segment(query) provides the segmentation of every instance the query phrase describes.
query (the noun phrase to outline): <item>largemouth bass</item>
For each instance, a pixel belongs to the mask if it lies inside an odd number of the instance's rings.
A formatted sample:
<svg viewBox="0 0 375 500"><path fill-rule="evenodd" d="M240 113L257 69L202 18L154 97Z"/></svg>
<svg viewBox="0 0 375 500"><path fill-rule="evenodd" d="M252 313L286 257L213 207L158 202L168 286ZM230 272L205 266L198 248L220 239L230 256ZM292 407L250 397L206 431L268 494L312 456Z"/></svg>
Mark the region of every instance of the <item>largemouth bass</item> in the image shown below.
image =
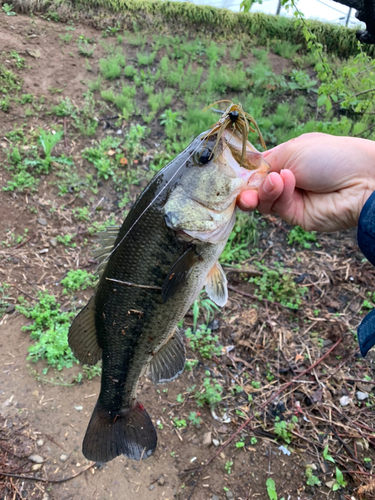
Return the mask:
<svg viewBox="0 0 375 500"><path fill-rule="evenodd" d="M235 221L236 198L244 189L257 189L270 168L261 155L247 140L249 126L248 117L239 106L231 105L218 122L207 132L200 135L180 154L154 177L135 203L120 229L111 227L101 234L103 247L97 254L101 276L96 292L84 309L75 318L69 332L69 344L75 356L83 363L94 364L102 358L101 390L83 441L83 453L87 459L106 462L121 454L138 461L151 455L157 444L156 431L144 406L136 400L138 382L147 369L149 378L156 384L174 380L184 370L185 358L184 342L177 329L177 324L184 316L204 286L209 297L221 307L227 302L227 283L225 274L218 261Z"/></svg>

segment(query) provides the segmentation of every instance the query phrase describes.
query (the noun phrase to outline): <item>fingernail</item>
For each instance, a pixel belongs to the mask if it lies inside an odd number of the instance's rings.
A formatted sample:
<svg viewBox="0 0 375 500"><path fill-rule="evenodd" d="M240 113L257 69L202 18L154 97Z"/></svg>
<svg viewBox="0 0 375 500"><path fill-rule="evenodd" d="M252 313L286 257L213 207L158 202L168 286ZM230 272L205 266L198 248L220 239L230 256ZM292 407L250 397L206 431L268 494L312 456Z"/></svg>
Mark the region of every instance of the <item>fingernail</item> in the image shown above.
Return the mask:
<svg viewBox="0 0 375 500"><path fill-rule="evenodd" d="M272 192L275 186L270 176L268 176L264 183L263 188L264 191L269 194L270 193Z"/></svg>

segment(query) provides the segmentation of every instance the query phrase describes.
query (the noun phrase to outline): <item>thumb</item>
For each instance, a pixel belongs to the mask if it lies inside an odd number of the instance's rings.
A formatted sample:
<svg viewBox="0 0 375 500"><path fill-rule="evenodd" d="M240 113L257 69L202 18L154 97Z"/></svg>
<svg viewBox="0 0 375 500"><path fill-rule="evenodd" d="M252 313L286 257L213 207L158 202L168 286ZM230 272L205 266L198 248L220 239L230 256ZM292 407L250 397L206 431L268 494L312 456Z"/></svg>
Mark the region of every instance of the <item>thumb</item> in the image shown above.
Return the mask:
<svg viewBox="0 0 375 500"><path fill-rule="evenodd" d="M272 172L279 172L287 167L287 163L291 156L294 149L292 145L293 144L293 140L279 145L263 153L263 158L270 164Z"/></svg>

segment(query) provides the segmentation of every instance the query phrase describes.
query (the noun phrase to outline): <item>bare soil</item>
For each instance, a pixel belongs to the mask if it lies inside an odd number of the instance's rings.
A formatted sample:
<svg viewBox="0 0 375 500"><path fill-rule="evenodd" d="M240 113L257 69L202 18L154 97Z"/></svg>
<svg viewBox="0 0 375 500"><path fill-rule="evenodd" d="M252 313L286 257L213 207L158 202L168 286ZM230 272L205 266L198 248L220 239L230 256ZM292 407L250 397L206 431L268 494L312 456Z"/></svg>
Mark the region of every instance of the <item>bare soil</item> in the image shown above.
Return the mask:
<svg viewBox="0 0 375 500"><path fill-rule="evenodd" d="M81 443L101 385L98 378L68 386L79 371L78 367L55 374L51 371L42 379L43 362L33 364L26 360L32 339L20 328L29 322L11 307L0 321L0 381L0 498L17 498L102 500L112 498L207 500L212 498L267 499L266 480L271 477L275 481L279 499L357 499L359 486L372 484L372 468L362 458L374 459L373 358L361 360L353 333L361 318L361 305L374 284L374 270L362 258L356 245L354 232L318 237L319 246L308 250L287 245L288 227L272 217L263 217L258 255L243 264L242 272L228 272L231 287L229 304L216 317L220 343L227 349L215 361L199 358L198 368L166 386L155 387L146 379L140 384L139 399L145 405L155 424L159 421L157 450L148 460L140 463L120 457L107 464L91 464L82 456ZM0 196L0 239L8 243L1 249L0 281L11 285L7 302L12 307L21 295L33 303L39 290L53 290L67 311L71 306L70 299L63 295L60 281L69 269L95 269L90 252L93 242L85 227L71 218L70 208L102 206L101 212L92 216L100 222L114 213L117 221L121 222L122 210L118 208L118 195L110 184L102 183L97 194L86 198L73 193L59 196L54 174L43 178L36 195L3 192ZM4 162L9 142L4 136L17 125L27 123L27 129L60 123L69 129L69 123L48 114L52 104L67 96L77 104L83 101L87 72L84 59L61 42L59 35L67 33L64 25L40 18L18 15L12 18L0 12L0 46L4 54L16 49L26 60L26 68L22 70L23 92L46 98L37 116L26 117L21 106L13 105L8 113L0 112L0 163ZM293 271L296 281L309 289L298 312L254 297L254 285L248 281L248 276L256 276L255 259L271 267L276 262L282 262ZM224 402L231 422L216 421L207 406L199 410L186 388L201 385L207 369L225 385ZM67 134L54 153L63 153L77 158L77 170L93 174L91 167L77 153L109 132L100 126L95 137L85 138ZM254 413L256 418L199 474L184 472L204 464L220 450L213 444L203 445L204 434L209 432L221 445ZM274 433L275 416L288 421L294 415L298 417L288 457L279 447L287 444ZM339 469L350 471L344 475L347 486L335 492L324 484L334 479L335 465L323 459L322 452L327 443ZM268 404L267 399L322 357L341 338L341 343L316 367ZM203 422L199 428L190 425L185 429L176 430L171 418L187 418L191 410L200 412ZM76 233L74 248L50 244L55 235ZM75 25L76 33L97 40L101 33L83 25ZM306 485L306 467L310 463L322 486ZM291 63L273 54L272 61L276 72L283 71ZM370 399L360 403L354 395L357 390L367 390ZM32 453L43 457L42 467L33 471ZM12 235L21 235L28 228L28 238L20 244L15 243ZM231 391L234 381L246 389L234 397ZM3 187L11 174L0 168L0 183ZM348 394L352 403L342 408L338 400ZM93 291L86 290L77 295L84 303ZM250 385L246 375L261 381L260 388ZM127 45L128 59L134 56L136 48ZM103 55L102 47L97 43L95 60ZM160 131L153 125L151 137L155 141ZM132 189L133 202L143 185ZM234 446L241 436L244 441L244 449ZM185 327L192 324L192 316L186 316ZM178 394L183 394L184 404L175 401ZM233 461L230 475L224 467ZM189 351L189 357L196 358L196 353Z"/></svg>

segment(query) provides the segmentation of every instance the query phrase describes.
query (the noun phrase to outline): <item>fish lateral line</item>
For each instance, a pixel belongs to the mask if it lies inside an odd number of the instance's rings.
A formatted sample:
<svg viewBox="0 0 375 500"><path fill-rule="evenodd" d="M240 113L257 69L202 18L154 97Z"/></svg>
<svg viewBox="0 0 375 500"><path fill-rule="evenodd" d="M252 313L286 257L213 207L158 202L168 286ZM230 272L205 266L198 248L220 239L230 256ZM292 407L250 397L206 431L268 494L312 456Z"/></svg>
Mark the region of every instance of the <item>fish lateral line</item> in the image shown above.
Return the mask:
<svg viewBox="0 0 375 500"><path fill-rule="evenodd" d="M130 282L123 281L111 278L106 277L105 279L109 281L110 281L125 285L139 288L148 289L161 290L162 288L163 287L148 285L142 285Z"/></svg>

